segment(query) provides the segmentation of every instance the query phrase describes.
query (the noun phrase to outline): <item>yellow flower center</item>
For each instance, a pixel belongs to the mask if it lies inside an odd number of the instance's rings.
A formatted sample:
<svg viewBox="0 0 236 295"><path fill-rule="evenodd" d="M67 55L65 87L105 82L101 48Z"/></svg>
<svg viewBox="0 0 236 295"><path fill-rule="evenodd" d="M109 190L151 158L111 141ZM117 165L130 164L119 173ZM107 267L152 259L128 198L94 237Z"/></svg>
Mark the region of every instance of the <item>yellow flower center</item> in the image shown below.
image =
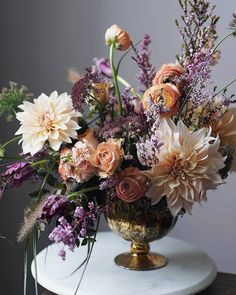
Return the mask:
<svg viewBox="0 0 236 295"><path fill-rule="evenodd" d="M50 131L54 129L53 122L51 118L51 114L49 112L45 112L45 113L39 116L38 122L40 126L41 127L47 130L48 131Z"/></svg>

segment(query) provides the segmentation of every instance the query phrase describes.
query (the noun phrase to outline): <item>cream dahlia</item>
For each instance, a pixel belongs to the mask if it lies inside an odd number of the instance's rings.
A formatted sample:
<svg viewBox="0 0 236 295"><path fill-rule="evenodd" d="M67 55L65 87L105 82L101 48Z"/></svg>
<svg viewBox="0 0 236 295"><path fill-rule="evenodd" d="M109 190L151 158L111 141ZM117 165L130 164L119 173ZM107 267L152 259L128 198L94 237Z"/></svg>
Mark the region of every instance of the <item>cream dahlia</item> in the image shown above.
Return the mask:
<svg viewBox="0 0 236 295"><path fill-rule="evenodd" d="M176 126L171 119L166 120L164 119L161 124L159 134L160 140L164 143L158 155L158 162L151 170L144 172L147 177L151 179L152 185L146 195L152 199L153 204L158 203L162 197L166 196L169 208L174 216L183 208L191 214L191 209L194 202L200 203L206 200L206 189L215 188L217 184L223 183L218 171L224 167L224 159L219 152L220 141L218 137L211 137L211 130L204 128L195 132L190 132L186 126L181 122Z"/></svg>
<svg viewBox="0 0 236 295"><path fill-rule="evenodd" d="M71 138L77 138L77 134L76 130L81 129L77 122L78 113L74 110L70 96L65 93L59 95L55 90L49 96L42 94L32 103L25 101L18 107L24 112L18 112L15 117L21 122L21 126L15 134L22 134L22 145L24 154L29 153L33 155L42 149L42 148L47 140L50 146L53 150L59 150L62 142L71 143Z"/></svg>

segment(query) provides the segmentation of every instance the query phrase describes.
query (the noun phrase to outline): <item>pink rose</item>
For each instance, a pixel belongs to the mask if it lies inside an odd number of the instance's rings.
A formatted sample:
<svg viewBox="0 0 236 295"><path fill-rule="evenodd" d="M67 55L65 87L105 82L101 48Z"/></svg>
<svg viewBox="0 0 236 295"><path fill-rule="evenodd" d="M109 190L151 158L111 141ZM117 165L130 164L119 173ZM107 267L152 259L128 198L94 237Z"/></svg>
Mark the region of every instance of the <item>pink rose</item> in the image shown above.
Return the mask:
<svg viewBox="0 0 236 295"><path fill-rule="evenodd" d="M143 174L141 172L138 168L134 167L129 167L120 172L118 176L119 178L118 182L116 186L116 191L118 198L125 202L130 203L138 200L144 196L148 189L148 183L149 181L147 177Z"/></svg>

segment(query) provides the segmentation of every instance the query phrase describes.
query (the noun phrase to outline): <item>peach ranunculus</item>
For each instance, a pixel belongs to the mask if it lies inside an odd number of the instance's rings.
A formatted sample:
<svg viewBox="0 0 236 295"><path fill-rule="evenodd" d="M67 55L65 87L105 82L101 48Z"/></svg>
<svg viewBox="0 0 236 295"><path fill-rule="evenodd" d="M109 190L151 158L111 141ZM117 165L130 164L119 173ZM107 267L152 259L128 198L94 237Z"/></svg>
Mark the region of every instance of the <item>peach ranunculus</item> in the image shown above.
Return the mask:
<svg viewBox="0 0 236 295"><path fill-rule="evenodd" d="M95 151L94 147L85 140L79 140L72 149L66 148L63 149L60 154L59 169L58 168L59 173L65 182L69 178L76 180L77 182L82 183L90 179L95 173L95 167L91 164L89 160L91 156Z"/></svg>
<svg viewBox="0 0 236 295"><path fill-rule="evenodd" d="M94 129L92 128L87 128L84 132L78 135L79 140L85 141L83 140L85 140L91 145L95 148L97 147L98 143L98 141L94 134Z"/></svg>
<svg viewBox="0 0 236 295"><path fill-rule="evenodd" d="M107 29L105 33L105 37L106 45L111 46L112 43L115 42L115 48L122 51L126 50L131 46L131 42L129 34L125 31L115 24L114 24L109 28Z"/></svg>
<svg viewBox="0 0 236 295"><path fill-rule="evenodd" d="M180 94L177 88L173 85L173 86L169 84L159 84L151 87L145 91L143 98L143 105L144 109L148 109L148 100L151 99L155 104L159 104L164 106L167 110L166 115L170 116L174 114L178 111L179 101L178 101Z"/></svg>
<svg viewBox="0 0 236 295"><path fill-rule="evenodd" d="M176 85L176 86L180 91L181 89L181 83L176 83L175 78L182 76L184 74L184 70L182 66L179 64L170 63L168 64L163 64L159 70L157 71L155 76L153 80L153 85L156 85L162 83L170 83Z"/></svg>
<svg viewBox="0 0 236 295"><path fill-rule="evenodd" d="M125 202L130 203L138 200L144 196L148 189L148 185L149 181L148 179L138 168L134 167L128 167L120 172L118 176L118 182L116 186L116 191L118 198Z"/></svg>
<svg viewBox="0 0 236 295"><path fill-rule="evenodd" d="M109 140L107 142L103 142L98 145L95 154L90 158L90 162L93 166L97 168L97 175L101 177L101 178L105 178L111 176L115 171L118 167L121 161L123 154L123 150L121 147L121 141Z"/></svg>

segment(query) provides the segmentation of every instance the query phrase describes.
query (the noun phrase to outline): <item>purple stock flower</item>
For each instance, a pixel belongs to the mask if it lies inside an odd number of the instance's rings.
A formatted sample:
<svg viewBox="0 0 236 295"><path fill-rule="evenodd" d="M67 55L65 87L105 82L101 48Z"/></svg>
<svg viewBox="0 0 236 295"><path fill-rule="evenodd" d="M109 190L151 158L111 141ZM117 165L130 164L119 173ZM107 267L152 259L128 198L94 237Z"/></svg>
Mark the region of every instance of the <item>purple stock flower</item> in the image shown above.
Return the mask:
<svg viewBox="0 0 236 295"><path fill-rule="evenodd" d="M95 72L99 74L101 74L109 78L113 77L112 76L112 72L110 66L109 60L105 58L95 58L93 59L94 63L94 66L92 68L93 72Z"/></svg>
<svg viewBox="0 0 236 295"><path fill-rule="evenodd" d="M52 195L48 197L47 201L44 206L42 210L42 214L41 218L50 218L56 215L61 213L68 203L68 199L64 196L60 195Z"/></svg>
<svg viewBox="0 0 236 295"><path fill-rule="evenodd" d="M151 40L149 34L145 34L142 40L140 47L140 49L135 49L135 54L137 54L133 57L133 59L137 64L140 69L140 73L136 77L139 82L143 85L139 90L143 92L152 85L152 83L155 73L155 69L150 62L150 54L149 45L151 44Z"/></svg>
<svg viewBox="0 0 236 295"><path fill-rule="evenodd" d="M62 242L64 245L68 246L71 251L74 251L75 247L77 246L78 236L74 226L72 226L63 216L58 219L59 223L60 224L56 226L50 234L49 237L50 240L56 242L54 243L58 243Z"/></svg>

